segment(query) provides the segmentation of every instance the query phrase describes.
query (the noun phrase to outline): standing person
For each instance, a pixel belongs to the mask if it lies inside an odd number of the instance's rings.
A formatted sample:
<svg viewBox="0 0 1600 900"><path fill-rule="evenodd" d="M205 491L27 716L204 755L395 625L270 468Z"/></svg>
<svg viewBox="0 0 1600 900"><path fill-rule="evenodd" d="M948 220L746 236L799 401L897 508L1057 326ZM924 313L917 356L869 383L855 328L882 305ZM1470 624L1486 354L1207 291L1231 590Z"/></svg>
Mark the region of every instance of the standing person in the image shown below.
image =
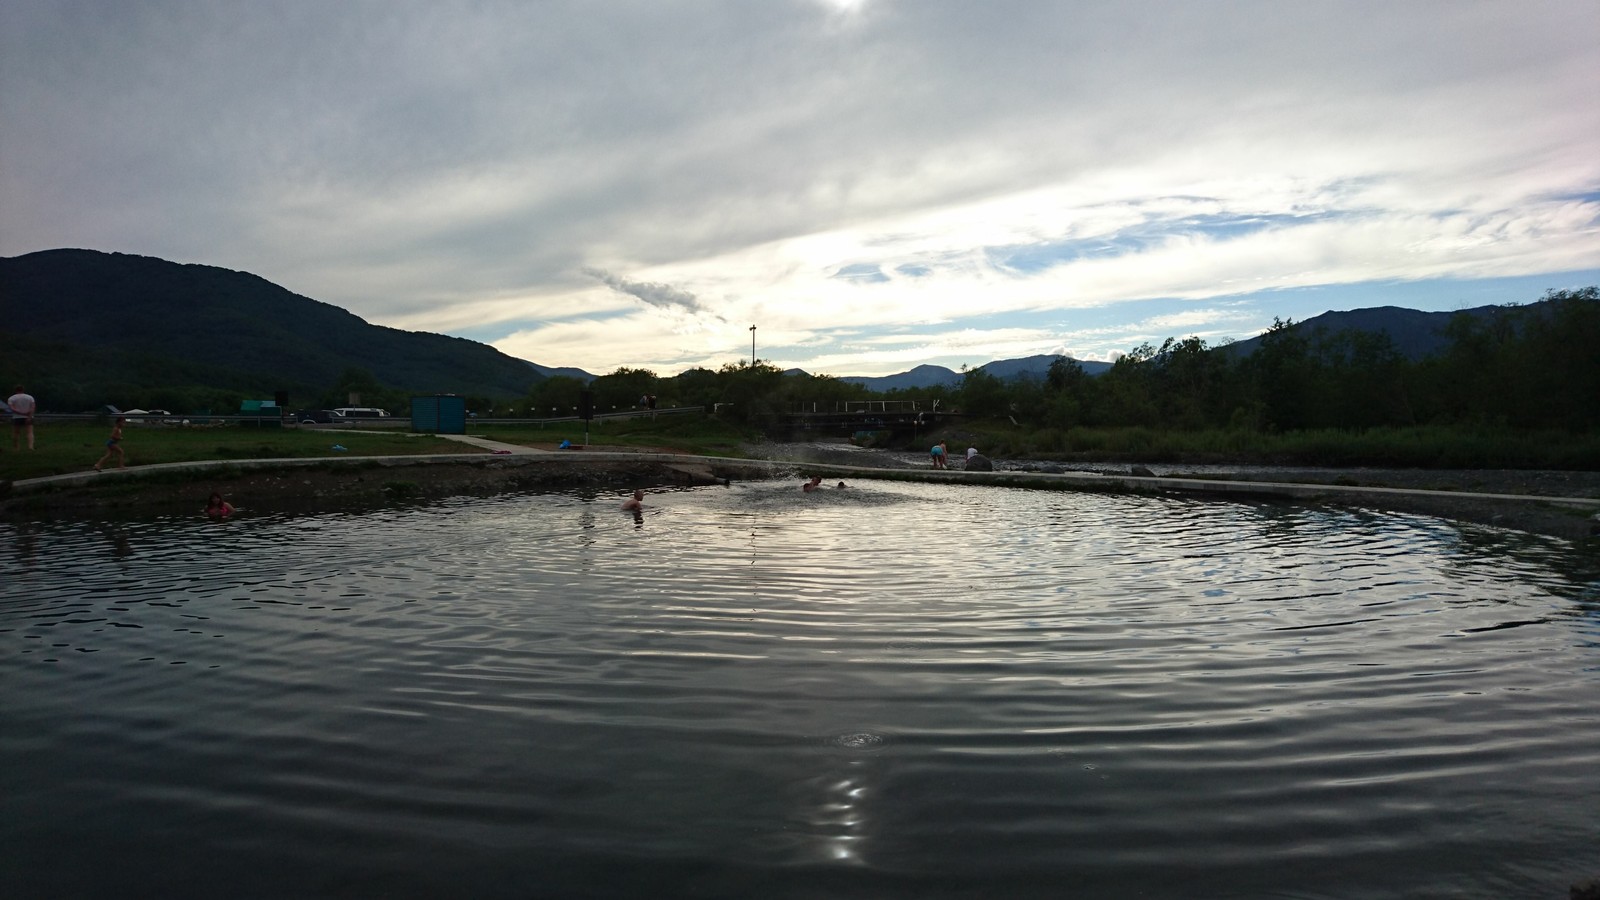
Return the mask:
<svg viewBox="0 0 1600 900"><path fill-rule="evenodd" d="M946 445L943 440L931 448L930 453L933 469L942 469L946 468L945 460L946 454Z"/></svg>
<svg viewBox="0 0 1600 900"><path fill-rule="evenodd" d="M119 468L127 468L124 453L120 445L124 418L119 416L116 420L109 438L105 443L106 449L104 454L94 466L95 471L101 471L104 464L114 455L118 458Z"/></svg>
<svg viewBox="0 0 1600 900"><path fill-rule="evenodd" d="M34 450L34 428L33 423L36 406L35 398L25 392L22 385L16 385L12 396L7 399L6 404L10 409L12 418L14 449L20 449L20 440L22 433L26 430L28 450Z"/></svg>

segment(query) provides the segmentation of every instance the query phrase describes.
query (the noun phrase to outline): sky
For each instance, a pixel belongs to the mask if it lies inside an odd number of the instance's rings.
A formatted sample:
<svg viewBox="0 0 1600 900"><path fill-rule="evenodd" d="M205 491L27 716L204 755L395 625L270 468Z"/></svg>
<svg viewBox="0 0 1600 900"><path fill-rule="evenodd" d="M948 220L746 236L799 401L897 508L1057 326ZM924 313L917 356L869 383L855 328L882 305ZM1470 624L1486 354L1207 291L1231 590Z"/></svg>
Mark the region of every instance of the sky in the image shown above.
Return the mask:
<svg viewBox="0 0 1600 900"><path fill-rule="evenodd" d="M646 368L662 375L750 360L837 376L894 374L928 362L955 368L1049 352L1108 361L1142 343L1197 336L1213 345L1331 310L1393 305L1435 311L1538 300L1546 291L1600 284L1600 0L1198 0L1078 2L972 0L258 0L7 0L0 4L0 257L72 246L243 270L383 326L464 336L547 367Z"/></svg>

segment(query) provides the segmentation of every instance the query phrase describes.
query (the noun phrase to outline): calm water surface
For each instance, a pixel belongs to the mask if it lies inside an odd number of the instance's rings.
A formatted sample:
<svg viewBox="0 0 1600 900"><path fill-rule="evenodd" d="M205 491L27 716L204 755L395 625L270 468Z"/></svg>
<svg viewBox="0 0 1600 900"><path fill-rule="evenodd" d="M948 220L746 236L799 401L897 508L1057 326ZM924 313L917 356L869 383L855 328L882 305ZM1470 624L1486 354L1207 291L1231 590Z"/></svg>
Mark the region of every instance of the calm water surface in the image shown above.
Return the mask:
<svg viewBox="0 0 1600 900"><path fill-rule="evenodd" d="M783 482L655 493L642 517L618 511L619 495L520 495L353 513L278 515L249 509L227 523L185 519L0 525L0 879L7 897L1243 897L1336 898L1564 896L1568 882L1600 872L1600 572L1572 544L1416 517L1154 498L867 482L811 496Z"/></svg>

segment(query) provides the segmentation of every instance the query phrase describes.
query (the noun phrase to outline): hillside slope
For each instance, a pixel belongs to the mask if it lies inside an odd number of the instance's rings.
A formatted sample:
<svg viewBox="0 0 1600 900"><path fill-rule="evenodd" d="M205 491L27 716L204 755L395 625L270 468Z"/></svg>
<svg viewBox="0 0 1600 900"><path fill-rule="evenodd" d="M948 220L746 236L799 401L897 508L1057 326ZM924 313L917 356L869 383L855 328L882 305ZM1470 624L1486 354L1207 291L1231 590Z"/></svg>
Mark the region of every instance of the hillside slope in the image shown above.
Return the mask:
<svg viewBox="0 0 1600 900"><path fill-rule="evenodd" d="M467 339L375 326L342 309L293 293L258 276L205 265L180 264L149 257L64 248L0 260L0 307L5 308L4 327L10 345L49 371L7 371L9 377L37 384L42 379L70 378L102 385L153 376L221 388L257 391L279 388L325 389L352 366L367 370L386 387L412 392L520 396L543 377L531 364Z"/></svg>

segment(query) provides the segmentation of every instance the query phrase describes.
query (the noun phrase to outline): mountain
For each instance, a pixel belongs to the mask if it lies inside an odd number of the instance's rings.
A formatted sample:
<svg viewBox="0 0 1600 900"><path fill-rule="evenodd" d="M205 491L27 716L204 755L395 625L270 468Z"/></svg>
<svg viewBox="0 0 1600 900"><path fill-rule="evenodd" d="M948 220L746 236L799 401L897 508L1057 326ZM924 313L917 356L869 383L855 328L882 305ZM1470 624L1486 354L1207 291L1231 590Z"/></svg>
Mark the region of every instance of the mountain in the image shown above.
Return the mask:
<svg viewBox="0 0 1600 900"><path fill-rule="evenodd" d="M150 257L76 249L59 249L0 259L0 307L7 311L1 324L10 360L0 373L53 394L58 405L68 396L98 404L133 393L119 388L165 384L272 395L273 390L290 390L296 404L328 391L352 366L366 370L387 389L406 392L520 396L545 376L530 364L472 340L372 325L343 309L293 293L258 276L210 266L180 264Z"/></svg>
<svg viewBox="0 0 1600 900"><path fill-rule="evenodd" d="M962 376L958 373L945 367L924 364L905 372L887 376L852 376L840 377L840 381L861 385L875 392L937 386L953 386L960 383Z"/></svg>
<svg viewBox="0 0 1600 900"><path fill-rule="evenodd" d="M946 367L931 365L920 365L906 372L885 376L846 376L838 380L864 386L873 391L882 391L940 386L953 387L961 383L963 375ZM994 361L978 367L979 370L1005 381L1027 378L1043 380L1047 377L1050 366L1060 355L1039 355L1024 358ZM1078 361L1088 375L1099 375L1111 368L1112 363L1093 361Z"/></svg>
<svg viewBox="0 0 1600 900"><path fill-rule="evenodd" d="M1330 311L1296 323L1295 328L1303 335L1326 338L1348 331L1375 333L1387 336L1402 357L1415 361L1437 354L1449 345L1445 330L1449 322L1459 314L1481 320L1481 324L1487 324L1506 314L1511 307L1491 305L1457 311L1441 312L1427 312L1391 306L1374 307L1347 311ZM1227 353L1248 356L1260 346L1263 339L1259 336L1223 346Z"/></svg>
<svg viewBox="0 0 1600 900"><path fill-rule="evenodd" d="M1048 354L1016 359L994 361L979 367L980 370L1004 381L1008 381L1026 377L1042 381L1047 377L1049 369L1056 359L1064 357L1058 354ZM1112 363L1093 361L1077 361L1087 375L1099 375L1111 368Z"/></svg>
<svg viewBox="0 0 1600 900"><path fill-rule="evenodd" d="M597 376L579 368L569 367L549 367L531 363L527 364L536 371L546 377L567 377L576 379L586 383L593 381Z"/></svg>

